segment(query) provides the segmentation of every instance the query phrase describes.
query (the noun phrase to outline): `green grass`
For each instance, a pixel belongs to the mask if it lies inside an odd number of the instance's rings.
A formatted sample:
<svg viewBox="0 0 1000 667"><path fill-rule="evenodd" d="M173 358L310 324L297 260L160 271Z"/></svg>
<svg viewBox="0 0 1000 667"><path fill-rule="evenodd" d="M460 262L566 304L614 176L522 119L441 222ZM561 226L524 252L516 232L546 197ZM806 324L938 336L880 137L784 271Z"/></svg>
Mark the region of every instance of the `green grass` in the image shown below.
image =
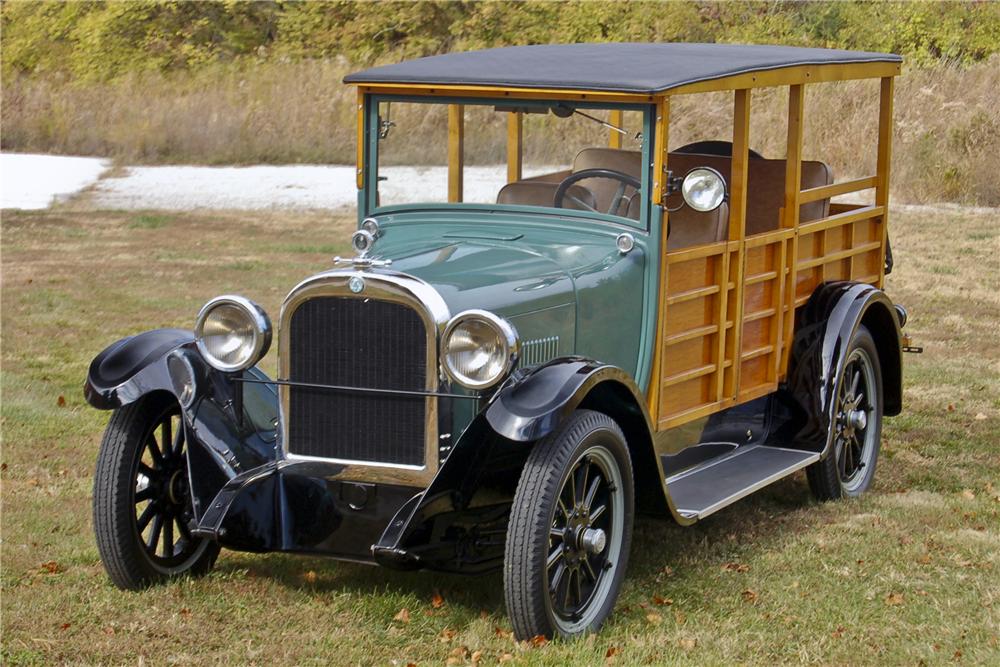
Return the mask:
<svg viewBox="0 0 1000 667"><path fill-rule="evenodd" d="M688 529L654 517L638 521L626 585L614 616L601 634L573 643L554 642L538 647L512 642L498 574L477 578L398 572L310 557L224 552L213 574L136 593L119 592L105 578L91 534L90 497L94 459L107 415L86 406L80 388L89 361L108 341L157 326L190 326L202 302L225 291L246 294L275 314L287 290L301 278L330 266L330 255L346 252L351 220L277 213L135 214L79 211L3 213L2 290L3 557L0 566L4 664L102 663L371 664L497 664L736 664L1000 664L1000 363L998 359L1000 212L900 208L892 216L896 270L889 278L889 293L911 310L908 330L926 353L907 357L905 412L885 425L883 451L874 491L858 501L816 504L798 474ZM402 608L409 611L409 623L393 620ZM430 603L436 592L445 599L440 609ZM148 217L164 224L135 224Z"/></svg>

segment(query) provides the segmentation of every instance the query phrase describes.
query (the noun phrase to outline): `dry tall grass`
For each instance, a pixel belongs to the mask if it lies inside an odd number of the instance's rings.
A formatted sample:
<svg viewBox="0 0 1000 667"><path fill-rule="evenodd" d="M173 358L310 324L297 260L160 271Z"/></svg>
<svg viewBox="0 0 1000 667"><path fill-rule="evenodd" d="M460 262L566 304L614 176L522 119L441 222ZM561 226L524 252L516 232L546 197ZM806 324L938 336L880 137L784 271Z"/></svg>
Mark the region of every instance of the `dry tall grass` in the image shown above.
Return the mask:
<svg viewBox="0 0 1000 667"><path fill-rule="evenodd" d="M134 75L113 83L67 83L44 77L7 79L3 86L3 150L113 156L124 163L351 163L354 158L354 91L340 80L351 69L346 62L313 60L295 63L227 64L192 73ZM996 102L1000 74L1000 56L988 61L963 69L948 67L909 70L897 81L893 187L898 200L914 202L947 201L1000 206L1000 106ZM827 161L839 178L873 172L877 93L875 81L813 85L807 95L806 157ZM680 96L672 107L671 144L679 145L695 139L728 137L731 133L731 94ZM769 157L783 154L785 90L757 90L752 99L752 145ZM561 120L532 117L526 127L530 161L553 163L562 157L541 149L543 134L552 146L577 145L595 130L587 123L569 125ZM492 162L502 153L503 116L480 112L467 130L467 159L473 163ZM394 160L415 163L440 160L441 121L411 117L405 124L418 129L407 137L412 148L394 155ZM407 111L399 109L396 118L403 126Z"/></svg>

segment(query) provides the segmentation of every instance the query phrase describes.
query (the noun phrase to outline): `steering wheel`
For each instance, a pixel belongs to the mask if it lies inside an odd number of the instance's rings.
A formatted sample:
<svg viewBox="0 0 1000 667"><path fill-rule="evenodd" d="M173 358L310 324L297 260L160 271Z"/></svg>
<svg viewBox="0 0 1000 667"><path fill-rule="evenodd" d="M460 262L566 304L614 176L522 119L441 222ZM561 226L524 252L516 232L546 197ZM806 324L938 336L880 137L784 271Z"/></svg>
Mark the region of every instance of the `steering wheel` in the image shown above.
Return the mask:
<svg viewBox="0 0 1000 667"><path fill-rule="evenodd" d="M620 185L611 200L610 206L606 213L611 215L626 216L631 197L625 197L625 191L628 186L638 191L642 188L639 180L625 173L614 170L601 168L590 168L573 173L559 184L554 195L554 208L564 208L564 199L568 198L582 208L594 212L601 212L571 194L567 194L572 186L582 180L593 178L605 178L618 181ZM621 211L623 204L625 209Z"/></svg>

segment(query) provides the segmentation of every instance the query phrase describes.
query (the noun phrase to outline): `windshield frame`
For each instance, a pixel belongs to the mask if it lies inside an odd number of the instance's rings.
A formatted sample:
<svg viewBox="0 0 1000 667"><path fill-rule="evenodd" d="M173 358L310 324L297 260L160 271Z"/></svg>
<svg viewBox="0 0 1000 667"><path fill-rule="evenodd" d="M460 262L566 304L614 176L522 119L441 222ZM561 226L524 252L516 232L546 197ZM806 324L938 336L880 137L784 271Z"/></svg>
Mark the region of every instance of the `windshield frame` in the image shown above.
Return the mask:
<svg viewBox="0 0 1000 667"><path fill-rule="evenodd" d="M556 98L518 99L498 97L457 97L422 95L377 94L369 93L364 95L364 127L362 136L365 140L363 163L364 187L358 191L359 220L366 217L399 212L411 208L488 208L503 212L555 215L586 218L646 232L649 231L652 212L652 173L656 104L567 100ZM642 138L641 149L644 168L641 175L641 187L639 195L642 202L639 220L595 212L547 207L490 203L413 201L403 204L377 206L379 139L378 135L379 105L386 102L401 102L446 105L452 104L500 107L535 107L544 108L568 103L581 110L599 110L636 111L642 113Z"/></svg>

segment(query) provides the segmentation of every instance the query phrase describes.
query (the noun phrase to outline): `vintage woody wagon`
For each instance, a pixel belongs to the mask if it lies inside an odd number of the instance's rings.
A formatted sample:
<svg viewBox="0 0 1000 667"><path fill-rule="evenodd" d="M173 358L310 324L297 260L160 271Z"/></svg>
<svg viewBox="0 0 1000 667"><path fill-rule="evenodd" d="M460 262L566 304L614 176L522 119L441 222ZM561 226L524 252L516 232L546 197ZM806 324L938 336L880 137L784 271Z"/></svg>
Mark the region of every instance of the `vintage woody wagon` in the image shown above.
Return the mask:
<svg viewBox="0 0 1000 667"><path fill-rule="evenodd" d="M390 566L470 573L503 568L506 604L517 637L573 636L597 629L610 614L622 584L637 510L691 524L802 468L819 500L858 495L872 485L883 417L900 413L904 311L882 291L892 263L887 230L893 84L902 64L896 55L787 47L692 44L578 44L517 47L430 57L362 71L345 79L357 87L358 228L351 240L356 255L306 278L291 290L277 315L278 378L272 380L256 367L270 345L273 325L264 310L243 296L220 296L202 307L192 330L154 330L115 343L94 359L85 387L91 405L114 410L99 454L94 491L94 520L99 550L112 582L127 589L211 568L220 549L314 553ZM804 157L803 132L811 87L848 79L872 79L873 136L837 138L871 150L873 174L837 181L825 163ZM780 129L782 155L765 157L753 150L751 98L759 88L779 88L788 120ZM732 131L673 148L671 126L699 127L699 106L684 103L700 94L727 95ZM506 159L506 172L464 163L476 141ZM404 167L416 156L448 164L446 171ZM417 200L397 183L420 183ZM527 174L531 158L552 165Z"/></svg>

